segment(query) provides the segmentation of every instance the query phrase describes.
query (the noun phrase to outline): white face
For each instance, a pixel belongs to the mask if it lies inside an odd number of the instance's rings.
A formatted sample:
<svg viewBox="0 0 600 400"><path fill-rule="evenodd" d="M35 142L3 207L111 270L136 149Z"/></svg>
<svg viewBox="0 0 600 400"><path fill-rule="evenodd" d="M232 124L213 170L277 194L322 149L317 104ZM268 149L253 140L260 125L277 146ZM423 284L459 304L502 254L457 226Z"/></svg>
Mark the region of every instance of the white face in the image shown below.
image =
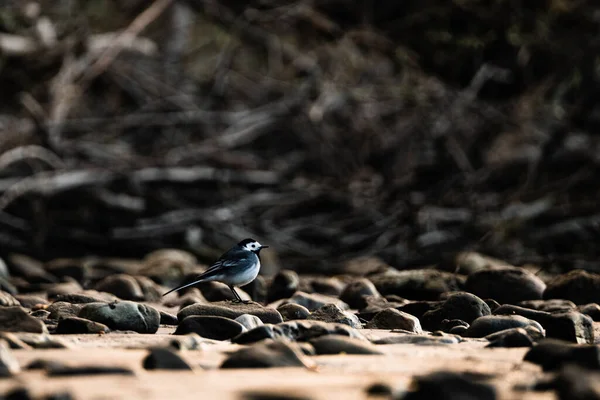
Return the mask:
<svg viewBox="0 0 600 400"><path fill-rule="evenodd" d="M259 250L262 247L260 243L255 241L253 242L247 243L244 247L246 250L253 251Z"/></svg>

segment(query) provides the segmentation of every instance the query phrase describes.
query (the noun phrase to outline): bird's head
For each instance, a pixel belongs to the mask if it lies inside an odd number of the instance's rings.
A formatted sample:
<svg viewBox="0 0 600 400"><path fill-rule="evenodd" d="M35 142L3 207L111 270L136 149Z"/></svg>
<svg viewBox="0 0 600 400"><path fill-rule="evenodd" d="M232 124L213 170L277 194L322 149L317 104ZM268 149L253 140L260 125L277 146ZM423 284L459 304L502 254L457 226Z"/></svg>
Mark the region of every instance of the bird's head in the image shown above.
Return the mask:
<svg viewBox="0 0 600 400"><path fill-rule="evenodd" d="M264 248L268 248L270 246L264 246L262 245L257 241L253 239L249 238L239 241L238 245L246 250L251 251L257 254L259 254L260 250Z"/></svg>

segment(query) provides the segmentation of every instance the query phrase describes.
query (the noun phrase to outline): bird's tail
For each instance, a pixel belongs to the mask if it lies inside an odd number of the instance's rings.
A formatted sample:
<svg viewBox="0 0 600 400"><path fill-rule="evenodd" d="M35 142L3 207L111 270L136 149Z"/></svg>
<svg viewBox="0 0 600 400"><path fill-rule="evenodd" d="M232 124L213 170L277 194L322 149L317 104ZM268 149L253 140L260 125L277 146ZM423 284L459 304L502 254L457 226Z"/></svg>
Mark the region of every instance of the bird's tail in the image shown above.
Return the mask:
<svg viewBox="0 0 600 400"><path fill-rule="evenodd" d="M175 288L170 290L162 295L162 296L166 296L166 295L171 293L175 291L179 291L180 290L197 284L202 282L206 279L199 279L197 280L192 282Z"/></svg>

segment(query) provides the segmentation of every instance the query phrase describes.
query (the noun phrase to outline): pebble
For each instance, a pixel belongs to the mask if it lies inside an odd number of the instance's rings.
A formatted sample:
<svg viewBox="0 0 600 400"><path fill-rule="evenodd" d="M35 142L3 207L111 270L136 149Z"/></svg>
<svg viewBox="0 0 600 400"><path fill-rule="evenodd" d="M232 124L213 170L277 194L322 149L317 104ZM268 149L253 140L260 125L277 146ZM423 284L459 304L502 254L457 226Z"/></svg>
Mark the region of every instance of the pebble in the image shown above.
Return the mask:
<svg viewBox="0 0 600 400"><path fill-rule="evenodd" d="M130 369L126 367L103 365L93 365L71 366L66 365L59 362L55 362L47 365L46 370L47 376L52 377L78 376L91 375L134 375L134 372Z"/></svg>
<svg viewBox="0 0 600 400"><path fill-rule="evenodd" d="M380 382L376 382L368 386L365 390L368 396L388 397L392 395L393 394L393 390L391 386L389 384Z"/></svg>
<svg viewBox="0 0 600 400"><path fill-rule="evenodd" d="M554 278L549 282L543 295L544 299L564 299L569 300L578 305L593 303L600 303L600 274L592 273L581 270L573 270L565 274L562 274Z"/></svg>
<svg viewBox="0 0 600 400"><path fill-rule="evenodd" d="M147 356L143 359L142 364L143 368L147 370L192 370L192 367L174 351L168 348L158 347L150 348Z"/></svg>
<svg viewBox="0 0 600 400"><path fill-rule="evenodd" d="M57 337L47 334L20 333L18 333L17 336L19 340L25 343L29 346L36 349L67 349L73 347L68 342L59 337Z"/></svg>
<svg viewBox="0 0 600 400"><path fill-rule="evenodd" d="M294 394L280 393L276 393L269 391L252 391L246 392L241 394L241 400L311 400L310 398L296 395Z"/></svg>
<svg viewBox="0 0 600 400"><path fill-rule="evenodd" d="M7 332L23 332L44 333L48 333L48 329L44 323L38 319L29 315L25 309L17 306L11 307L0 307L0 331Z"/></svg>
<svg viewBox="0 0 600 400"><path fill-rule="evenodd" d="M311 312L305 307L301 305L293 303L287 303L278 307L277 310L281 315L284 321L304 319L307 319Z"/></svg>
<svg viewBox="0 0 600 400"><path fill-rule="evenodd" d="M324 306L327 304L334 304L343 310L348 310L350 307L344 302L335 297L330 296L322 294L314 293L307 293L299 291L287 300L288 303L293 303L301 305L307 308L311 312Z"/></svg>
<svg viewBox="0 0 600 400"><path fill-rule="evenodd" d="M556 391L556 396L558 400L596 400L600 399L600 389L597 382L599 378L598 373L587 370L576 365L565 365L555 376L551 384L552 388Z"/></svg>
<svg viewBox="0 0 600 400"><path fill-rule="evenodd" d="M450 295L433 309L425 312L420 320L424 329L432 331L441 329L441 324L443 320L460 320L469 324L474 320L482 316L490 315L491 311L488 305L480 298L473 294L464 292L461 292Z"/></svg>
<svg viewBox="0 0 600 400"><path fill-rule="evenodd" d="M19 373L21 369L18 361L10 349L8 343L4 340L0 340L0 378L11 377Z"/></svg>
<svg viewBox="0 0 600 400"><path fill-rule="evenodd" d="M25 278L29 284L50 283L57 283L58 279L53 275L46 271L42 263L30 257L19 254L13 254L8 257L8 263L10 267L10 270L13 276L19 276Z"/></svg>
<svg viewBox="0 0 600 400"><path fill-rule="evenodd" d="M349 312L344 311L340 309L337 305L333 304L327 304L318 309L313 311L307 318L309 320L313 320L326 322L331 323L339 323L344 324L356 329L361 329L362 325L359 320L357 316Z"/></svg>
<svg viewBox="0 0 600 400"><path fill-rule="evenodd" d="M59 321L55 333L60 334L98 334L111 332L110 331L109 327L101 323L95 322L87 319L76 317L67 317Z"/></svg>
<svg viewBox="0 0 600 400"><path fill-rule="evenodd" d="M261 319L254 315L247 314L243 314L238 317L234 320L242 325L247 329L245 330L250 330L260 326L265 325L264 324Z"/></svg>
<svg viewBox="0 0 600 400"><path fill-rule="evenodd" d="M11 294L4 291L0 290L0 307L8 307L21 306L20 302L12 295Z"/></svg>
<svg viewBox="0 0 600 400"><path fill-rule="evenodd" d="M528 300L520 302L516 305L540 311L553 312L565 312L574 310L577 306L573 302L569 300L559 299L551 299L547 300Z"/></svg>
<svg viewBox="0 0 600 400"><path fill-rule="evenodd" d="M60 278L68 277L80 282L89 279L89 269L85 263L80 260L62 258L64 259L55 259L45 264L45 269L53 275Z"/></svg>
<svg viewBox="0 0 600 400"><path fill-rule="evenodd" d="M73 293L57 295L54 300L57 302L65 302L73 304L84 304L96 302L106 302L108 303L120 300L117 297L109 293L103 292L99 292L95 290L86 290L79 293Z"/></svg>
<svg viewBox="0 0 600 400"><path fill-rule="evenodd" d="M18 334L9 332L0 332L0 339L6 341L11 349L20 349L29 350L33 349L33 347L24 342L20 339L19 338Z"/></svg>
<svg viewBox="0 0 600 400"><path fill-rule="evenodd" d="M76 281L72 280L72 278L68 278L70 281L54 284L46 288L46 293L49 300L54 300L57 296L72 293L76 293L82 291L83 289L80 284Z"/></svg>
<svg viewBox="0 0 600 400"><path fill-rule="evenodd" d="M270 303L277 300L291 297L298 289L299 283L300 281L298 275L295 271L285 269L278 272L273 278L267 290L267 301Z"/></svg>
<svg viewBox="0 0 600 400"><path fill-rule="evenodd" d="M346 325L334 323L327 323L319 321L299 320L284 322L276 325L266 324L243 333L232 339L232 343L244 344L253 343L265 339L272 339L283 338L288 340L301 342L325 335L336 334L356 338L362 340L366 340L362 334L357 330Z"/></svg>
<svg viewBox="0 0 600 400"><path fill-rule="evenodd" d="M418 335L407 334L405 335L396 335L385 337L371 341L375 344L404 344L427 345L441 345L456 344L461 342L464 340L455 335L438 336Z"/></svg>
<svg viewBox="0 0 600 400"><path fill-rule="evenodd" d="M178 325L178 321L177 316L162 310L158 310L160 315L160 324L163 325L169 325L171 326Z"/></svg>
<svg viewBox="0 0 600 400"><path fill-rule="evenodd" d="M522 307L511 305L504 305L496 310L495 314L513 315L520 315L540 323L545 328L545 337L560 339L578 343L594 343L594 333L593 320L588 316L576 311L553 313L542 311L533 310Z"/></svg>
<svg viewBox="0 0 600 400"><path fill-rule="evenodd" d="M18 294L13 297L19 302L22 307L30 309L34 308L36 306L42 305L46 305L50 304L46 299L40 296L27 294Z"/></svg>
<svg viewBox="0 0 600 400"><path fill-rule="evenodd" d="M339 335L325 335L308 341L313 347L317 355L336 354L344 353L345 354L382 355L383 353L370 343L357 339Z"/></svg>
<svg viewBox="0 0 600 400"><path fill-rule="evenodd" d="M84 306L84 304L74 304L62 301L55 301L54 303L50 304L46 310L50 313L48 318L54 320L60 320L65 318L76 317Z"/></svg>
<svg viewBox="0 0 600 400"><path fill-rule="evenodd" d="M265 307L255 302L247 303L238 303L225 301L216 303L206 304L194 304L186 307L180 310L177 315L178 320L182 320L187 317L193 315L202 315L217 316L234 319L244 314L248 314L257 316L265 323L276 323L283 322L282 316L276 310Z"/></svg>
<svg viewBox="0 0 600 400"><path fill-rule="evenodd" d="M268 340L261 343L257 343L249 347L238 350L228 356L221 365L220 368L224 369L239 368L262 368L285 367L301 367L314 369L314 363L303 355L299 348L292 343L283 342L283 341Z"/></svg>
<svg viewBox="0 0 600 400"><path fill-rule="evenodd" d="M205 316L193 315L185 318L180 322L174 334L177 335L185 335L191 333L195 333L204 338L216 340L228 340L237 336L246 330L243 325L233 319L217 316Z"/></svg>
<svg viewBox="0 0 600 400"><path fill-rule="evenodd" d="M348 304L351 308L358 309L363 309L369 306L369 304L366 299L367 296L373 296L377 298L381 296L374 284L368 278L359 278L346 285L338 298Z"/></svg>
<svg viewBox="0 0 600 400"><path fill-rule="evenodd" d="M589 304L582 305L578 307L577 308L580 313L587 315L595 321L600 321L600 305L599 305L595 303L591 303Z"/></svg>
<svg viewBox="0 0 600 400"><path fill-rule="evenodd" d="M125 274L117 274L106 277L95 285L94 289L98 291L110 293L124 300L141 301L145 299L145 297L139 282L132 276Z"/></svg>
<svg viewBox="0 0 600 400"><path fill-rule="evenodd" d="M456 400L476 399L479 400L495 400L497 397L495 388L491 385L483 382L479 382L469 375L454 372L440 371L423 376L415 377L413 386L416 389L407 393L401 400L428 400L433 399Z"/></svg>
<svg viewBox="0 0 600 400"><path fill-rule="evenodd" d="M495 300L502 304L515 304L521 301L542 299L546 285L542 280L532 273L523 268L507 266L503 266L477 271L468 276L465 286L465 290L482 298L490 298Z"/></svg>
<svg viewBox="0 0 600 400"><path fill-rule="evenodd" d="M383 273L375 274L368 277L382 295L397 295L407 299L416 300L438 300L441 294L445 292L462 290L464 286L464 277L452 273L430 269L420 269L416 270L405 270L401 271L393 270L389 270Z"/></svg>
<svg viewBox="0 0 600 400"><path fill-rule="evenodd" d="M474 320L463 336L477 338L481 338L496 332L511 328L533 326L543 332L544 330L540 324L536 321L534 321L519 315L492 315L490 316L483 316Z"/></svg>
<svg viewBox="0 0 600 400"><path fill-rule="evenodd" d="M596 370L600 370L600 347L597 345L577 345L557 339L544 339L528 351L524 356L524 360L541 366L544 371L554 371L559 369L564 365L571 364L575 364L588 369Z"/></svg>
<svg viewBox="0 0 600 400"><path fill-rule="evenodd" d="M109 304L103 303L87 303L80 311L78 316L84 318L107 325L112 330L134 331L140 333L154 333L158 330L160 323L160 314L157 310L150 306L129 301L123 301Z"/></svg>
<svg viewBox="0 0 600 400"><path fill-rule="evenodd" d="M422 330L420 322L418 318L410 314L397 310L393 308L389 308L378 313L373 317L373 319L366 324L365 328L370 329L400 329L412 332L418 334L422 333Z"/></svg>
<svg viewBox="0 0 600 400"><path fill-rule="evenodd" d="M490 343L486 347L492 348L495 347L532 347L534 343L534 339L530 337L528 331L522 328L511 328L501 331L485 336L485 337Z"/></svg>
<svg viewBox="0 0 600 400"><path fill-rule="evenodd" d="M316 278L301 279L300 284L298 290L307 292L312 293L318 293L336 297L339 297L343 290L345 286L345 284L337 278L333 277L314 277Z"/></svg>

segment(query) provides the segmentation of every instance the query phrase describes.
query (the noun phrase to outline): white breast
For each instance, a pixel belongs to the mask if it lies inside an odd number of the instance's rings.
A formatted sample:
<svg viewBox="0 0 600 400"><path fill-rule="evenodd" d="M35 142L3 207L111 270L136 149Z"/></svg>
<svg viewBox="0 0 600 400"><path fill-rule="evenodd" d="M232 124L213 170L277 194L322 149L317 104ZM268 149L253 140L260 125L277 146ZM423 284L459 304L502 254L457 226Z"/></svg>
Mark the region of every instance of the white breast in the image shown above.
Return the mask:
<svg viewBox="0 0 600 400"><path fill-rule="evenodd" d="M260 270L261 265L259 259L253 268L249 268L245 271L235 275L237 276L227 277L228 278L221 281L229 285L240 287L247 284L253 281L257 276Z"/></svg>

